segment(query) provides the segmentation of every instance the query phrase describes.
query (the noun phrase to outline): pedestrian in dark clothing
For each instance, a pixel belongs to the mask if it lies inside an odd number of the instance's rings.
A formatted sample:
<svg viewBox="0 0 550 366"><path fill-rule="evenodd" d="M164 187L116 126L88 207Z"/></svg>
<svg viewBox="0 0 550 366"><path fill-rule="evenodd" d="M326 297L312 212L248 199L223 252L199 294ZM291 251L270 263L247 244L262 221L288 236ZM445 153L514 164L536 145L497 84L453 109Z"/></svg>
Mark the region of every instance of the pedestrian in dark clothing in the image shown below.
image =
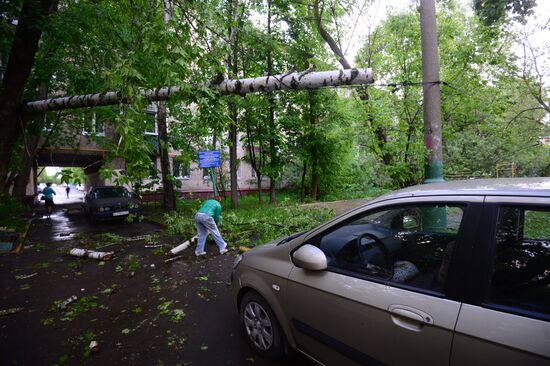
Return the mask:
<svg viewBox="0 0 550 366"><path fill-rule="evenodd" d="M65 188L66 192L67 198L69 198L70 186L67 185L66 190Z"/></svg>

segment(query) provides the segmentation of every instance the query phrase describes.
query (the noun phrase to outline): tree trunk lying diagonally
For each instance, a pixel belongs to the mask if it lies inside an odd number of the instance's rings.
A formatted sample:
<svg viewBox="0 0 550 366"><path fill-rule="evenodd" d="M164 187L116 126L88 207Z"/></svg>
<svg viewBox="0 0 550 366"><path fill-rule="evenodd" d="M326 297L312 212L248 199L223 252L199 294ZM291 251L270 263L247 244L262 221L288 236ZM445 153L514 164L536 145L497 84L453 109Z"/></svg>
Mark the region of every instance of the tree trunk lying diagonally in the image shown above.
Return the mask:
<svg viewBox="0 0 550 366"><path fill-rule="evenodd" d="M372 69L349 69L344 70L313 72L294 72L286 74L243 79L225 80L218 84L210 82L198 86L219 90L221 94L237 94L241 95L258 92L270 92L280 90L291 90L314 89L325 87L333 87L345 85L357 85L373 83ZM29 102L25 106L25 110L29 112L43 112L66 109L112 105L126 102L118 92L107 92L103 93L53 98ZM142 96L152 101L168 100L171 95L179 92L180 88L175 86L142 91Z"/></svg>

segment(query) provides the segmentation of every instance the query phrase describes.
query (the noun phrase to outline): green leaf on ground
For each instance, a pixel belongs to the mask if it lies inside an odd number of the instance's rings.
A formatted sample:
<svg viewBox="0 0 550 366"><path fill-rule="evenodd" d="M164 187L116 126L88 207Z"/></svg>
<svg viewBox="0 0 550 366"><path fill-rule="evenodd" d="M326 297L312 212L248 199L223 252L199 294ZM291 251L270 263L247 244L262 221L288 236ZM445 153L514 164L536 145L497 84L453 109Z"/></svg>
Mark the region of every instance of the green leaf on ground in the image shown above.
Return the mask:
<svg viewBox="0 0 550 366"><path fill-rule="evenodd" d="M176 323L180 321L184 316L186 316L185 312L181 309L175 309L173 310L172 311L172 316L170 317L170 321Z"/></svg>

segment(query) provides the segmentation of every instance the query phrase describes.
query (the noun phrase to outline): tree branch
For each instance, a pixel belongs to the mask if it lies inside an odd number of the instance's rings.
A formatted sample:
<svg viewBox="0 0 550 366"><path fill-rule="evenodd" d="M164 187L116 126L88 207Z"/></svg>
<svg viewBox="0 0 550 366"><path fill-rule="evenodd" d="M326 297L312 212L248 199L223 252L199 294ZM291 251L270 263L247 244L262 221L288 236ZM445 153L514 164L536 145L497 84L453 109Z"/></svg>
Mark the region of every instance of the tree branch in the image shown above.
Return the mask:
<svg viewBox="0 0 550 366"><path fill-rule="evenodd" d="M325 30L322 24L322 20L319 7L319 0L314 0L314 13L316 25L320 35L325 41L329 46L334 53L339 59L338 60L344 69L351 69L351 66L345 57L341 49L337 44L330 34Z"/></svg>
<svg viewBox="0 0 550 366"><path fill-rule="evenodd" d="M531 108L525 109L519 112L509 121L508 122L505 128L505 129L509 129L508 128L511 124L513 122L517 119L524 113L531 111L538 110L545 110L545 108L543 107L535 107ZM541 121L534 121L541 125L545 126L545 124L540 122Z"/></svg>

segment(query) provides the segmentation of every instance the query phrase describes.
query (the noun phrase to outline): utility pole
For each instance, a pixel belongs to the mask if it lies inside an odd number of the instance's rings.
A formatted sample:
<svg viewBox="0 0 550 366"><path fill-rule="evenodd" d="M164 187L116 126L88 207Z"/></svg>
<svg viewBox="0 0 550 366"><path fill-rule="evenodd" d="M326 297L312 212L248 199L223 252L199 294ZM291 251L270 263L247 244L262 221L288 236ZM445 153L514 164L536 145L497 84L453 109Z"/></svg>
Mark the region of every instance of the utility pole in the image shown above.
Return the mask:
<svg viewBox="0 0 550 366"><path fill-rule="evenodd" d="M424 131L424 139L428 154L425 165L425 170L424 183L428 183L443 182L442 142L441 123L440 88L436 22L435 9L435 0L420 0L421 43L422 49L423 91Z"/></svg>

